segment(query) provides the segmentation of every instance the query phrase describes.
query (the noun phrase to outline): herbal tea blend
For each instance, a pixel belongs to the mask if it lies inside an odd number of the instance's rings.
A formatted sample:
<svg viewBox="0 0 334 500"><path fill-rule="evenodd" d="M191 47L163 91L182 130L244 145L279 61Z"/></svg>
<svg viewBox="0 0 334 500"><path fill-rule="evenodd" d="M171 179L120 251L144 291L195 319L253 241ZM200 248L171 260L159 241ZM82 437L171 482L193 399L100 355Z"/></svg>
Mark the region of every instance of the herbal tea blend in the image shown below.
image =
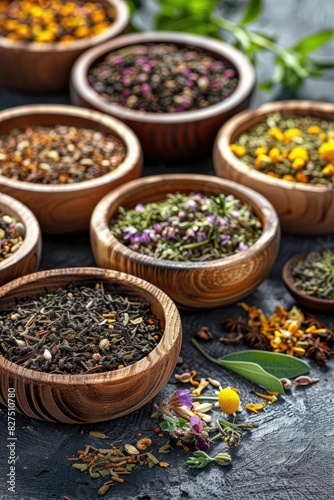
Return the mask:
<svg viewBox="0 0 334 500"><path fill-rule="evenodd" d="M291 182L309 183L309 184L333 186L334 182L334 123L313 116L283 116L277 112L268 116L266 120L256 125L245 132L230 147L231 151L248 166L272 177Z"/></svg>
<svg viewBox="0 0 334 500"><path fill-rule="evenodd" d="M231 195L226 196L222 194L209 196L197 193L186 194L176 193L167 195L166 199L145 205L139 204L133 209L119 208L119 214L110 221L110 228L113 234L132 250L160 259L179 261L207 261L222 258L246 250L257 241L262 232L262 224L251 208L237 200Z"/></svg>
<svg viewBox="0 0 334 500"><path fill-rule="evenodd" d="M88 2L81 0L73 0L69 2L54 0L18 0L14 2L10 0L1 0L0 5L0 35L10 41L45 43L60 42L66 44L79 40L95 36L107 30L114 21L115 13L113 8L106 9L103 4L96 2Z"/></svg>
<svg viewBox="0 0 334 500"><path fill-rule="evenodd" d="M294 285L301 293L321 299L334 300L334 252L328 249L328 250L310 252L305 258L297 262L291 269L291 274L294 280Z"/></svg>
<svg viewBox="0 0 334 500"><path fill-rule="evenodd" d="M93 129L61 125L50 126L39 126L29 127L23 130L17 129L10 130L10 134L0 135L0 174L13 180L45 184L69 184L93 179L104 175L117 168L123 161L126 155L126 148L123 142L116 137Z"/></svg>
<svg viewBox="0 0 334 500"><path fill-rule="evenodd" d="M25 228L22 223L17 221L15 217L2 213L0 213L0 264L5 260L10 257L19 249L22 244L24 240L25 232Z"/></svg>
<svg viewBox="0 0 334 500"><path fill-rule="evenodd" d="M108 54L103 61L91 68L88 76L88 80L93 89L106 101L131 109L144 112L161 113L173 113L201 109L223 101L234 92L238 84L238 78L234 69L224 62L204 52L200 48L181 47L168 43L147 44L130 46Z"/></svg>
<svg viewBox="0 0 334 500"><path fill-rule="evenodd" d="M100 283L93 288L71 285L35 299L20 300L18 304L9 310L0 310L1 333L0 338L0 354L10 361L29 369L56 374L88 374L116 370L132 364L148 355L160 341L163 332L159 325L159 320L153 315L149 303L138 297L128 293L118 286Z"/></svg>

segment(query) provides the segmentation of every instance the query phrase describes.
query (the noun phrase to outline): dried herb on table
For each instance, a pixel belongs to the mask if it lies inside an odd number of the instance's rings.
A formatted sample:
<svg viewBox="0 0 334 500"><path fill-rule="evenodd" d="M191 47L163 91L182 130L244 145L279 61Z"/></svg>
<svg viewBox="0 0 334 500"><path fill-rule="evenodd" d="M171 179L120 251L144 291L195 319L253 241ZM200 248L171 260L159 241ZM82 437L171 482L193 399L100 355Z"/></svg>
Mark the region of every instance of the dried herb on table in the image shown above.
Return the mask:
<svg viewBox="0 0 334 500"><path fill-rule="evenodd" d="M132 250L160 259L187 262L200 262L223 258L246 250L258 240L262 233L262 224L251 208L237 200L231 195L226 196L222 194L210 196L198 193L183 194L179 193L168 194L165 199L144 205L139 204L133 209L119 208L119 214L108 223L113 235Z"/></svg>
<svg viewBox="0 0 334 500"><path fill-rule="evenodd" d="M310 314L305 316L299 308L293 306L289 312L279 305L275 309L275 313L270 316L266 316L263 311L255 306L249 306L243 302L239 304L248 314L245 331L243 331L240 341L245 343L252 349L267 351L301 357L313 358L320 364L325 364L333 353L332 346L334 339L334 329L329 327L322 321ZM227 337L224 336L219 339L223 342L229 339L231 334L230 327L233 323L229 316L229 321L223 321L223 326L227 331Z"/></svg>
<svg viewBox="0 0 334 500"><path fill-rule="evenodd" d="M88 374L116 370L132 364L149 354L158 345L163 333L158 320L151 311L150 304L139 297L128 292L118 285L98 283L95 287L70 285L66 288L54 291L37 298L21 300L9 310L0 310L1 331L0 338L0 354L10 361L30 369L56 374Z"/></svg>

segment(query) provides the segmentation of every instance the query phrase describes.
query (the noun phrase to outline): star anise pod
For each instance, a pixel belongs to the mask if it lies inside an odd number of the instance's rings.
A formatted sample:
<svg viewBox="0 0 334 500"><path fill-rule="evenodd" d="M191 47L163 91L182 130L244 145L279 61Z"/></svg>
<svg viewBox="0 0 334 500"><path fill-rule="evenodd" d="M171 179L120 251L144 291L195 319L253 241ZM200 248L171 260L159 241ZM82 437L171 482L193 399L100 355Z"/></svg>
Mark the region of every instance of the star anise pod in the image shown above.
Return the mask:
<svg viewBox="0 0 334 500"><path fill-rule="evenodd" d="M305 356L310 358L314 358L319 364L325 364L328 360L333 353L334 355L334 353L326 343L321 341L320 337L313 339L313 343L311 340L309 348L306 351Z"/></svg>
<svg viewBox="0 0 334 500"><path fill-rule="evenodd" d="M251 330L245 335L245 341L249 346L251 349L266 350L270 350L270 343L268 338L256 328L255 328Z"/></svg>
<svg viewBox="0 0 334 500"><path fill-rule="evenodd" d="M236 318L232 316L226 316L222 323L223 328L227 331L233 333L235 332L239 334L243 334L247 332L248 331L248 327L246 321L241 317Z"/></svg>
<svg viewBox="0 0 334 500"><path fill-rule="evenodd" d="M326 324L321 320L312 314L308 314L305 318L303 322L303 323L306 327L307 328L313 326L315 326L317 329L326 328Z"/></svg>

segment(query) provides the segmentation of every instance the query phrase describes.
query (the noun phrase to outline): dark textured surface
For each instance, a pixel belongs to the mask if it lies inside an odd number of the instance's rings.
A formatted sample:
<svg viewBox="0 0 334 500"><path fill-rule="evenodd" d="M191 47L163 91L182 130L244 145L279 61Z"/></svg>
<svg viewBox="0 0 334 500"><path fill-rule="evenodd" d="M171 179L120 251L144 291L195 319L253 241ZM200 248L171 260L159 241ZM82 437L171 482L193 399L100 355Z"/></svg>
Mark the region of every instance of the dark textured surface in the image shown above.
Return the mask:
<svg viewBox="0 0 334 500"><path fill-rule="evenodd" d="M223 469L213 465L198 471L187 470L184 453L180 448L168 455L162 455L162 459L170 462L170 468L138 468L121 484L117 484L104 497L120 500L129 499L153 500L187 498L202 500L208 498L239 500L323 500L333 497L334 444L333 363L331 358L326 368L319 368L311 361L311 376L320 376L320 382L312 386L295 388L277 403L258 415L246 415L245 410L238 417L239 421L252 420L260 422L260 427L245 436L240 446L232 450L233 465ZM4 500L62 500L66 494L71 500L87 500L97 498L97 483L72 468L65 458L73 456L87 444L105 444L87 436L90 429L108 434L108 442L120 439L125 443L135 443L138 431L150 435L157 422L150 418L153 407L153 401L139 411L115 421L85 426L54 425L32 420L16 414L16 494L8 492L6 483L8 470L6 441L7 437L7 410L0 407L1 452L0 459L1 471L0 498ZM263 17L263 29L280 34L282 42L288 45L301 36L321 28L332 28L332 0L320 4L310 0L297 1L283 0L275 6L269 1ZM237 305L196 314L182 313L184 333L182 355L185 363L192 369L196 369L200 376L218 378L224 385L239 386L242 401L246 404L252 399L251 392L255 386L205 361L190 344L190 337L203 325L209 326L217 339L221 334L221 321L226 314L240 314ZM334 243L334 235L319 238L283 236L276 264L268 278L245 301L259 306L269 315L278 303L288 308L295 303L282 284L281 273L284 262L294 254L315 248L320 244ZM94 265L89 243L88 233L63 237L44 237L41 269ZM300 97L334 102L333 72L328 72L321 80L308 82L300 92ZM45 102L68 103L68 96L28 96L0 89L0 108L29 103ZM213 173L211 159L190 164L145 166L144 174L178 172ZM218 342L205 345L213 355L220 355L231 350ZM176 388L172 380L155 400L167 398ZM253 107L274 97L256 92L253 102ZM272 69L265 61L260 70L262 77ZM334 322L334 314L320 316L330 324ZM325 55L333 53L333 42L321 53ZM223 443L217 442L213 451L224 451ZM155 438L154 449L167 440Z"/></svg>

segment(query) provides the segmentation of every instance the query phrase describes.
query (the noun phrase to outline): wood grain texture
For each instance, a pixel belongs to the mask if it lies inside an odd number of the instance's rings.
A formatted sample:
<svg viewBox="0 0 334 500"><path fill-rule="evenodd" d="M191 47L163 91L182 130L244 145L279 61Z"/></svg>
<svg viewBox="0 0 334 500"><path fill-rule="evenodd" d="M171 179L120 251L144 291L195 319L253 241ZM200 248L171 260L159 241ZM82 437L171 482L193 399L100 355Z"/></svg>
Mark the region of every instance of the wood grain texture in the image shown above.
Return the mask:
<svg viewBox="0 0 334 500"><path fill-rule="evenodd" d="M139 137L146 158L168 161L194 157L207 153L212 146L217 133L222 124L230 117L236 113L248 107L250 98L255 86L255 71L245 56L233 47L219 41L201 36L170 32L152 32L146 33L126 35L91 49L80 56L73 67L71 78L71 100L74 104L98 110L119 118L132 128ZM235 68L239 78L239 85L233 94L221 103L204 109L180 113L143 113L106 102L89 85L87 77L89 69L107 55L110 51L131 45L151 42L167 42L175 44L180 47L187 45L200 48L221 60L227 61Z"/></svg>
<svg viewBox="0 0 334 500"><path fill-rule="evenodd" d="M288 182L280 179L275 179L252 168L247 166L230 151L229 145L235 141L239 135L258 123L265 120L267 116L274 112L279 112L285 116L290 115L313 116L332 121L334 120L334 105L329 103L322 103L314 101L281 101L263 105L256 110L245 111L230 119L219 131L214 148L214 168L217 175L232 180L256 190L268 199L274 206L279 216L282 232L301 235L317 235L330 233L334 232L334 192L333 187L322 186Z"/></svg>
<svg viewBox="0 0 334 500"><path fill-rule="evenodd" d="M100 267L116 269L138 276L154 284L164 291L181 307L191 309L199 309L216 307L236 302L256 288L269 272L275 260L279 244L280 234L278 218L271 204L259 194L235 183L210 176L196 175L176 174L147 177L130 182L110 193L99 202L92 215L90 229L91 247L96 262ZM243 202L249 203L263 224L263 233L257 242L247 251L228 257L208 262L195 263L189 262L177 262L157 259L132 251L113 236L108 226L109 220L116 215L119 206L133 207L138 203L146 203L162 199L169 193L178 191L183 193L198 192L209 194L233 194Z"/></svg>
<svg viewBox="0 0 334 500"><path fill-rule="evenodd" d="M0 263L0 286L16 278L36 271L40 263L42 247L42 242L40 228L36 218L32 212L23 204L10 196L0 193L0 212L16 218L16 220L24 225L26 233L23 242L18 250L10 257Z"/></svg>
<svg viewBox="0 0 334 500"><path fill-rule="evenodd" d="M125 182L140 176L142 169L142 152L138 139L128 127L118 120L98 112L72 106L56 105L28 105L8 109L0 113L0 133L8 133L12 127L21 127L58 124L87 127L114 134L125 143L127 151L124 161L114 170L107 174L88 181L62 185L48 185L18 181L0 175L0 190L24 203L36 216L40 224L42 233L56 234L76 232L88 229L92 212L99 200L111 190Z"/></svg>
<svg viewBox="0 0 334 500"><path fill-rule="evenodd" d="M309 309L326 313L334 313L334 300L328 300L315 297L307 295L303 293L296 287L294 283L294 279L292 275L292 268L300 261L305 259L310 252L305 252L295 255L288 260L284 265L282 273L282 278L283 282L290 293L298 303L305 307Z"/></svg>
<svg viewBox="0 0 334 500"><path fill-rule="evenodd" d="M20 298L42 294L47 290L54 290L72 283L79 285L92 285L99 282L121 284L125 291L147 300L151 305L153 313L159 318L164 334L158 346L144 358L130 366L117 370L100 374L82 375L56 375L38 372L24 368L9 361L0 356L0 403L7 404L8 387L15 388L17 411L33 418L62 423L84 423L105 421L125 415L143 406L149 401L164 387L175 367L181 347L182 333L180 317L176 307L168 296L154 286L136 277L115 271L95 268L66 268L55 270L43 271L20 278L0 288L0 309L11 307Z"/></svg>
<svg viewBox="0 0 334 500"><path fill-rule="evenodd" d="M104 32L96 36L76 41L71 44L59 43L34 43L14 42L0 36L0 57L1 63L0 84L8 88L27 92L42 93L66 91L68 88L71 69L75 61L82 53L88 49L113 38L125 32L129 23L129 13L126 3L122 0L100 0L100 3L109 8L113 7L116 12L115 22Z"/></svg>

